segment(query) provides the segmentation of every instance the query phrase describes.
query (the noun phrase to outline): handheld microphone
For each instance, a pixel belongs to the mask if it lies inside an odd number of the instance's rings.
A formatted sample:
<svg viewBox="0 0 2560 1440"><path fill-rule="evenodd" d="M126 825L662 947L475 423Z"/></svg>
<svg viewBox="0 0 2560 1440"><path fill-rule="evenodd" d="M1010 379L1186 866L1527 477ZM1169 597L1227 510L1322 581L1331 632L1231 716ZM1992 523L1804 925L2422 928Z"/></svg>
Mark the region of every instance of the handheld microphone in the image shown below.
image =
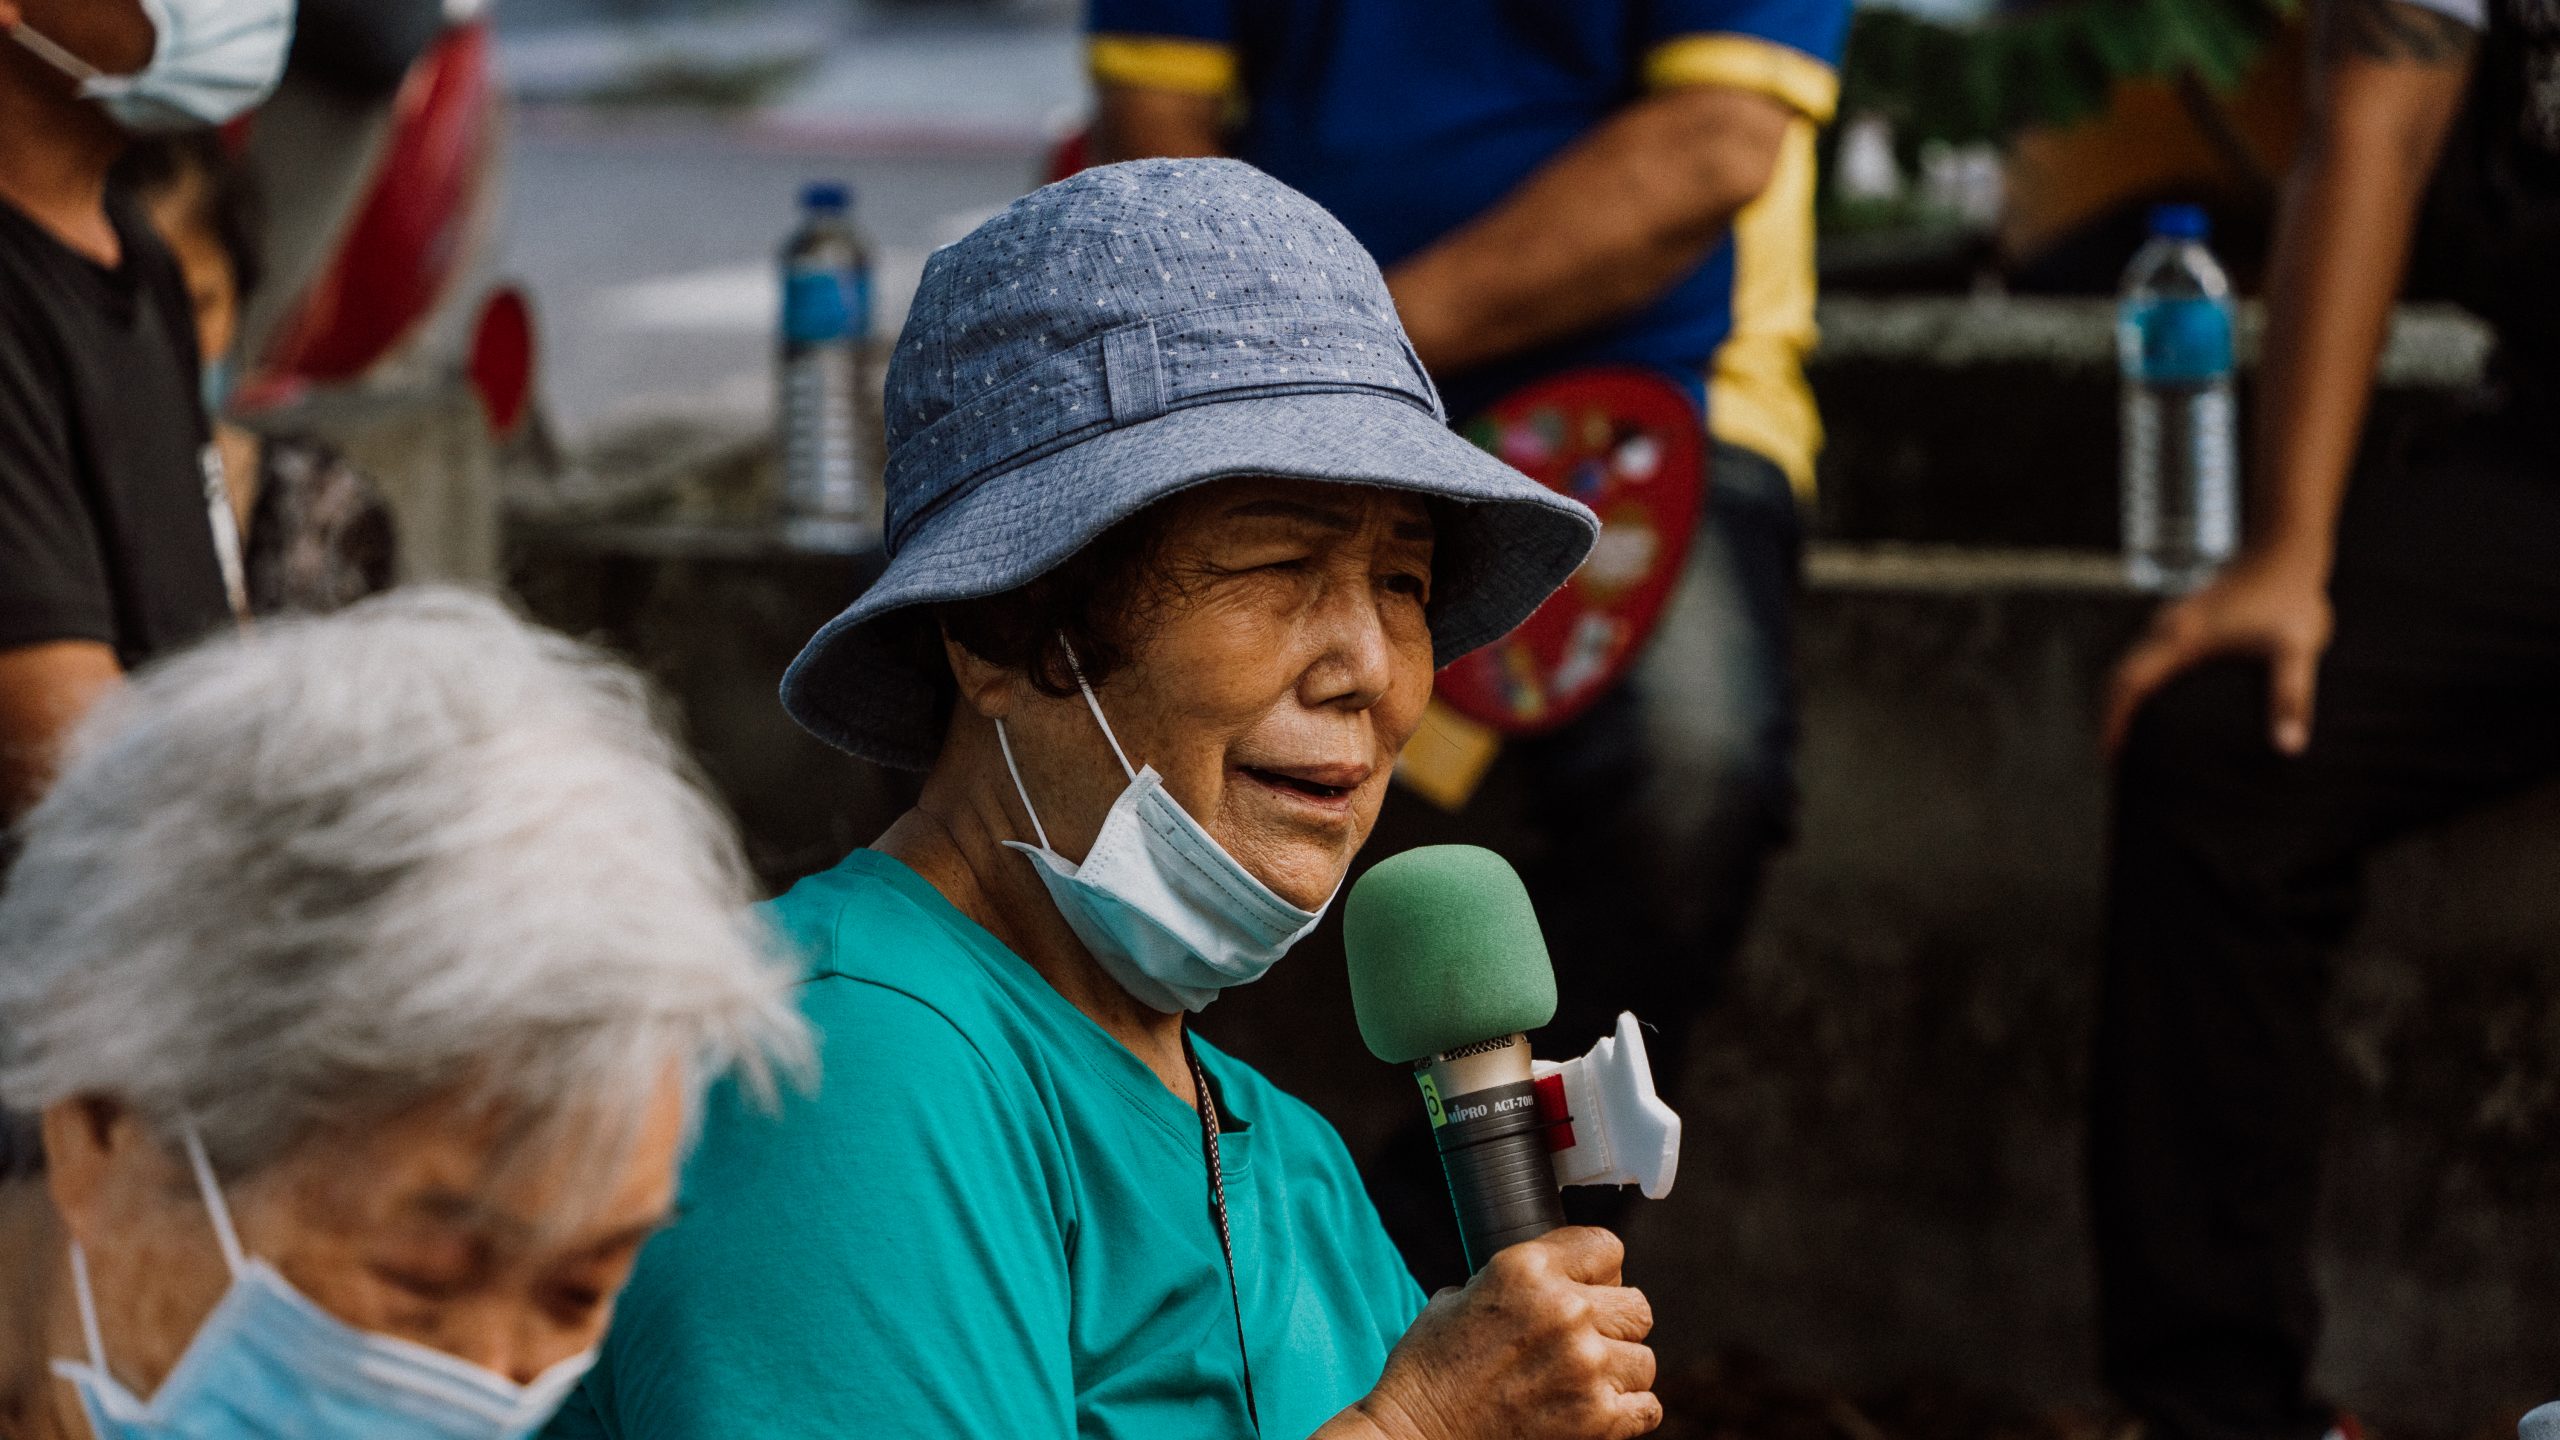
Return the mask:
<svg viewBox="0 0 2560 1440"><path fill-rule="evenodd" d="M1552 1020L1558 1002L1553 970L1529 897L1517 874L1500 856L1477 846L1447 845L1414 849L1383 860L1355 883L1344 906L1345 942L1355 1013L1367 1047L1384 1062L1412 1066L1420 1083L1459 1221L1470 1271L1480 1270L1496 1251L1565 1225L1561 1196L1535 1094L1526 1032Z"/></svg>

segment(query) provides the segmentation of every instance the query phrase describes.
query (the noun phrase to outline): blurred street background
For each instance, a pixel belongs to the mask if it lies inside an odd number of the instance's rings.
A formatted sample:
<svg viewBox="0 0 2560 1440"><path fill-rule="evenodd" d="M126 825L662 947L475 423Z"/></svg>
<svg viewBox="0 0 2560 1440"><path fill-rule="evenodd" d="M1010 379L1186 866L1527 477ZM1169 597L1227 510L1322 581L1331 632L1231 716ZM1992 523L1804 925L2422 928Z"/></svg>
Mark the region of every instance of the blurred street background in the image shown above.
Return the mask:
<svg viewBox="0 0 2560 1440"><path fill-rule="evenodd" d="M2305 8L2291 0L1917 0L1855 10L1829 126L1806 108L1791 244L1818 262L1819 307L1780 326L1821 415L1821 454L1767 484L1782 623L1763 653L1794 700L1781 837L1697 986L1674 1103L1688 1124L1678 1190L1626 1213L1631 1274L1654 1295L1673 1440L2131 1440L2138 1432L2101 1381L2085 1139L2108 899L2110 772L2099 738L2109 676L2163 600L2128 571L2119 287L2162 202L2180 202L2226 269L2218 399L2254 415L2271 221L2304 132ZM627 653L665 685L764 882L776 889L866 843L911 797L912 778L854 762L797 730L774 701L783 665L880 567L873 534L790 510L776 435L782 252L810 183L844 182L872 251L870 335L837 337L876 443L878 376L927 256L1045 180L1095 109L1077 0L498 0L448 8L446 34L352 110L329 76L293 75L247 146L247 165L292 199L267 247L277 295L254 312L243 418L330 441L383 485L407 576L507 586L537 619ZM2386 846L2317 1024L2340 1077L2314 1251L2329 1318L2310 1368L2382 1440L2488 1440L2560 1382L2560 887L2548 883L2560 795L2538 790ZM1570 789L1602 830L1664 795L1693 809L1725 782L1715 716L1744 605L1700 599L1699 562L1662 619L1642 751L1677 762L1625 794L1532 769L1543 735L1492 738L1454 793L1400 785L1366 853L1458 840L1566 871L1578 857L1539 799ZM1201 1028L1325 1113L1373 1175L1413 1112L1409 1081L1358 1046L1333 922L1244 998L1211 1008ZM2417 267L2375 368L2366 464L2484 394L2492 331ZM1541 904L1561 969L1617 946L1625 908L1604 897L1571 922ZM1713 475L1694 558L1721 545Z"/></svg>
<svg viewBox="0 0 2560 1440"><path fill-rule="evenodd" d="M771 253L791 224L802 181L841 178L856 187L858 215L877 243L878 333L894 334L926 252L963 234L1036 181L1050 146L1082 120L1087 98L1076 6L1058 3L760 3L756 0L512 0L498 7L501 76L518 105L498 263L538 296L548 349L544 388L564 437L581 439L618 420L677 413L761 425L772 407L772 323L780 302Z"/></svg>

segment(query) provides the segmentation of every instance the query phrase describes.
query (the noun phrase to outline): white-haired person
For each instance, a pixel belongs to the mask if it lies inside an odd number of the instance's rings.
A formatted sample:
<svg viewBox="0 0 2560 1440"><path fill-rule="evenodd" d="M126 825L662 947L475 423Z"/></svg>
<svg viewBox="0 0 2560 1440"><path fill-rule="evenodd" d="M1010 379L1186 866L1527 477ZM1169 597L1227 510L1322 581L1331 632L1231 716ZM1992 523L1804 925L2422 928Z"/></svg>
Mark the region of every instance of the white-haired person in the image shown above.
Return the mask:
<svg viewBox="0 0 2560 1440"><path fill-rule="evenodd" d="M705 1085L726 1073L761 1091L804 1065L808 1042L750 898L734 835L657 725L638 676L483 599L428 589L211 643L146 671L84 724L62 777L23 825L23 850L0 901L0 1104L42 1120L39 1171L0 1185L0 1435L12 1440L363 1436L365 1440L501 1440L534 1430L584 1371L639 1247L671 1218L679 1165Z"/></svg>

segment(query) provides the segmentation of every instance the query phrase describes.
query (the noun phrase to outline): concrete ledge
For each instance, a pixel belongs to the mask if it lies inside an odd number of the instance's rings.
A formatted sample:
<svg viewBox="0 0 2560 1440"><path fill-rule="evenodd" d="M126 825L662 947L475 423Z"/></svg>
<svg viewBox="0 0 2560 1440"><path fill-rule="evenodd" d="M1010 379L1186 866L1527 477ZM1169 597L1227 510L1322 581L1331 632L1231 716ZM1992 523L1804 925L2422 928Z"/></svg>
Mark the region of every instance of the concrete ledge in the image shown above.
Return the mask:
<svg viewBox="0 0 2560 1440"><path fill-rule="evenodd" d="M1988 364L2032 363L2063 372L2101 371L2111 382L2117 373L2114 303L2110 300L1992 295L1956 297L1906 296L1889 297L1843 296L1824 299L1818 306L1821 362L1889 361L1924 367L1959 368ZM2479 382L2494 340L2488 325L2458 307L2445 304L2401 305L2394 316L2377 376L2385 387L2458 388ZM2245 300L2238 309L2237 359L2243 369L2255 368L2263 332L2262 306Z"/></svg>
<svg viewBox="0 0 2560 1440"><path fill-rule="evenodd" d="M1830 436L1818 470L1819 533L1834 540L2110 550L2119 542L2118 382L2110 301L1993 297L1836 297L1820 307L1822 341L1808 371ZM2485 326L2449 306L2412 306L2396 316L2367 433L2380 439L2461 403L2478 385L2490 344ZM2240 402L2244 425L2252 412L2257 316L2252 305L2242 310Z"/></svg>

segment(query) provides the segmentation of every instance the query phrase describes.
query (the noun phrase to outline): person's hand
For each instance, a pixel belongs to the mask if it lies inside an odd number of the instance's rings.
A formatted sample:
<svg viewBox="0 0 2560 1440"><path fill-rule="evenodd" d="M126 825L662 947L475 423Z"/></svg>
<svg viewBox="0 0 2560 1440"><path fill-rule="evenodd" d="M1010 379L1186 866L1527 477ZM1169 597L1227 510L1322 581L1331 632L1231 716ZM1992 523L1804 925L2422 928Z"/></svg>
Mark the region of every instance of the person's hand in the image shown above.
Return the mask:
<svg viewBox="0 0 2560 1440"><path fill-rule="evenodd" d="M1377 1388L1355 1409L1387 1440L1621 1440L1652 1432L1662 1421L1662 1407L1652 1392L1656 1359L1644 1342L1653 1325L1652 1307L1640 1291L1620 1285L1623 1245L1607 1230L1573 1226L1500 1251L1464 1288L1441 1291L1390 1354Z"/></svg>
<svg viewBox="0 0 2560 1440"><path fill-rule="evenodd" d="M2105 748L2111 758L2117 753L2136 714L2151 695L2183 671L2208 659L2231 655L2262 656L2270 666L2269 720L2271 744L2282 754L2299 755L2309 743L2319 662L2332 636L2332 614L2320 565L2252 556L2244 553L2202 589L2163 608L2146 635L2117 667L2110 686L2104 726Z"/></svg>

